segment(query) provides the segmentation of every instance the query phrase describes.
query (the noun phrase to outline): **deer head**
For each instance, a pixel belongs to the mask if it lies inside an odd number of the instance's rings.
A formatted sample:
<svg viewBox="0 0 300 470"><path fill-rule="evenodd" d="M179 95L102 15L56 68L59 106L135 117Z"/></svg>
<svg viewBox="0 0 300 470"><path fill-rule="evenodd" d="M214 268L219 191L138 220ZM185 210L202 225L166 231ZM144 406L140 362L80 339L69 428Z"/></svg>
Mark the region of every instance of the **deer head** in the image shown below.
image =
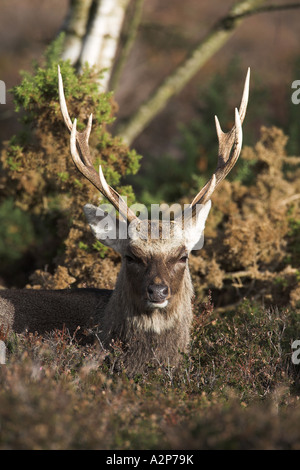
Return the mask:
<svg viewBox="0 0 300 470"><path fill-rule="evenodd" d="M147 220L138 218L132 208L128 207L124 199L106 182L101 166L98 173L94 168L89 149L88 141L92 125L92 115L90 115L86 129L82 132L78 132L76 128L77 121L72 122L68 112L64 94L62 78L59 69L59 93L61 109L64 121L71 134L70 145L72 158L77 168L108 200L114 208L120 213L120 218L90 204L85 204L84 211L88 222L96 238L106 245L119 252L122 258L122 264L120 278L125 279L136 311L143 311L164 310L177 301L175 296L185 288L185 284L189 283L188 270L188 258L191 250L202 247L203 234L205 223L211 207L211 197L215 189L231 170L235 164L240 154L242 143L242 123L245 117L248 99L250 70L248 70L239 111L235 108L235 124L229 132L224 133L221 128L217 117L215 117L219 146L217 167L213 175L195 197L183 213L171 220Z"/></svg>

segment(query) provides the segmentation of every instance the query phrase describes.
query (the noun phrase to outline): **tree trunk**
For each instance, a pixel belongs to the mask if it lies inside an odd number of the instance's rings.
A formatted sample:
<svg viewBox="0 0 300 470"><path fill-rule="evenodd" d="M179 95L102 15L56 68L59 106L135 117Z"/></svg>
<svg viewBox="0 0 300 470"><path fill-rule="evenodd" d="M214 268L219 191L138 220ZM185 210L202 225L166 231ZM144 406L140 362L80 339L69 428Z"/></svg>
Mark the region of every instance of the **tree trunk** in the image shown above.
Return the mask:
<svg viewBox="0 0 300 470"><path fill-rule="evenodd" d="M65 37L64 50L62 56L63 60L71 60L72 65L76 65L79 59L81 53L83 41L86 33L89 16L92 3L93 0L71 0L68 15L62 29L65 33Z"/></svg>
<svg viewBox="0 0 300 470"><path fill-rule="evenodd" d="M91 66L95 66L99 71L104 70L102 77L99 84L102 91L107 91L110 77L115 58L122 27L127 7L130 0L97 0L94 16L90 24L90 26L85 38L79 61L80 69L86 61Z"/></svg>

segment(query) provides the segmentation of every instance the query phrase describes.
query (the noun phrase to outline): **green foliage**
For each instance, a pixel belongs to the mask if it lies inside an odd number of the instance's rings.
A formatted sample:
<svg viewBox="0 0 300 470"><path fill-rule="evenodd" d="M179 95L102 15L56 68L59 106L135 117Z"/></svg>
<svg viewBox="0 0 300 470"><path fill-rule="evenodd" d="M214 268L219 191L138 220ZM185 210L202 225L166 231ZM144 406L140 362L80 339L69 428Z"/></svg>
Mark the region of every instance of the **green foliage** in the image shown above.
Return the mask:
<svg viewBox="0 0 300 470"><path fill-rule="evenodd" d="M7 199L0 205L0 255L2 268L8 269L10 263L20 259L26 251L30 247L34 240L34 231L31 220L29 215L18 208L14 206L13 200Z"/></svg>
<svg viewBox="0 0 300 470"><path fill-rule="evenodd" d="M290 218L289 221L289 231L288 236L289 234L288 256L288 260L293 266L298 267L300 266L300 220L298 219Z"/></svg>
<svg viewBox="0 0 300 470"><path fill-rule="evenodd" d="M20 158L23 152L23 148L19 145L15 145L14 142L14 136L10 141L10 143L7 158L7 164L10 170L12 171L16 171L20 170L21 167L21 163Z"/></svg>
<svg viewBox="0 0 300 470"><path fill-rule="evenodd" d="M108 251L108 247L104 246L99 240L96 240L93 244L92 246L93 248L98 254L101 258L104 258Z"/></svg>
<svg viewBox="0 0 300 470"><path fill-rule="evenodd" d="M93 126L90 142L91 153L97 171L100 163L108 183L123 195L127 195L129 204L134 203L135 197L131 186L121 186L121 178L138 172L140 156L134 151L130 151L119 138L113 137L106 127L113 122L116 106L111 93L99 93L99 82L102 76L86 65L81 74L77 75L75 70L68 61L62 61L60 57L63 40L62 35L49 46L41 63L34 65L33 73L22 72L22 82L11 90L17 112L21 111L22 130L6 144L0 158L1 178L0 204L11 198L27 217L33 229L32 233L35 238L32 242L37 248L31 252L33 266L53 265L53 259L58 255L61 263L61 253L67 254L66 245L71 249L74 241L74 250L72 249L72 260L76 259L76 250L88 243L83 232L79 236L78 231L72 231L72 224L83 229L84 217L81 209L85 203L90 202L97 204L102 201L93 186L79 174L72 161L70 154L68 132L62 120L59 103L58 90L57 66L59 63L63 79L65 95L71 118L78 117L78 129L84 129L90 113L93 113ZM11 278L21 267L14 263L15 256L10 262ZM0 266L0 274L7 280L9 273ZM68 242L68 234L72 232L71 238ZM104 251L100 249L100 254L104 257ZM76 232L76 240L72 238ZM24 284L29 280L23 279ZM95 253L95 249L90 250Z"/></svg>
<svg viewBox="0 0 300 470"><path fill-rule="evenodd" d="M64 78L64 87L66 99L71 97L77 100L83 100L88 96L92 106L95 107L94 119L100 125L106 124L112 122L111 107L110 101L111 93L99 93L97 80L102 79L91 69L86 64L80 77L78 77L74 69L71 65L69 61L63 61L59 59L65 35L61 34L48 48L45 53L43 66L35 64L33 74L25 71L21 72L23 79L21 83L12 89L16 111L24 110L28 112L23 118L25 122L33 122L37 119L39 110L49 106L53 107L58 112L58 100L57 67L59 63L62 75ZM79 121L78 126L83 126Z"/></svg>

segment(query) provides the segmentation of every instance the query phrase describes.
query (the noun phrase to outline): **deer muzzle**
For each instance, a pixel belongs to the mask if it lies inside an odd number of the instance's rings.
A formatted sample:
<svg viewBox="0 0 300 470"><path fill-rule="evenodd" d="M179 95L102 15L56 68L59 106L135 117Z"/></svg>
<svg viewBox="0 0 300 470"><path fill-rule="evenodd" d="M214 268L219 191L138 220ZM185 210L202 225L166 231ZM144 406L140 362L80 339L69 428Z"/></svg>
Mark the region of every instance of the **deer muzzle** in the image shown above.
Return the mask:
<svg viewBox="0 0 300 470"><path fill-rule="evenodd" d="M163 284L150 284L147 289L147 291L148 305L154 308L162 308L166 307L168 303L169 293L169 288L167 285Z"/></svg>

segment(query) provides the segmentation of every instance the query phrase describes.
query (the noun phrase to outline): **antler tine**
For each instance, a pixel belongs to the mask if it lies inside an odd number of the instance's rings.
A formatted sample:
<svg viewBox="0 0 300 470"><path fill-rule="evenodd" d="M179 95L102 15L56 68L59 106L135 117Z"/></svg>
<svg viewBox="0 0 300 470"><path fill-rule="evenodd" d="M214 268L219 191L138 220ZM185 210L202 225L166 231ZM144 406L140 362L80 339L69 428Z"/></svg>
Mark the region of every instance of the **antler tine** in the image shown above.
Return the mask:
<svg viewBox="0 0 300 470"><path fill-rule="evenodd" d="M72 124L68 111L65 98L63 84L62 76L61 74L60 67L58 64L58 80L59 96L60 106L63 118L66 125L70 132L72 128Z"/></svg>
<svg viewBox="0 0 300 470"><path fill-rule="evenodd" d="M233 167L238 159L241 151L243 134L242 133L242 124L246 115L249 93L250 72L250 68L249 68L246 76L242 98L239 110L235 109L235 124L229 132L225 133L222 130L217 116L215 116L216 129L219 145L217 169L211 178L200 191L196 196L190 205L193 210L196 204L204 204L209 200L214 190L222 180L226 177Z"/></svg>
<svg viewBox="0 0 300 470"><path fill-rule="evenodd" d="M129 209L123 198L107 183L103 174L101 166L99 166L99 174L95 169L93 165L88 143L92 125L92 113L89 117L86 129L82 132L77 132L77 119L74 119L73 125L69 115L66 103L63 86L63 82L59 65L58 68L58 73L59 93L60 105L63 118L66 125L71 134L70 141L71 156L76 167L111 203L120 213L129 222L137 218L133 211Z"/></svg>
<svg viewBox="0 0 300 470"><path fill-rule="evenodd" d="M246 113L249 96L250 75L250 67L248 67L248 69L245 81L243 93L241 102L239 110L240 120L241 118L241 123L243 123Z"/></svg>
<svg viewBox="0 0 300 470"><path fill-rule="evenodd" d="M77 138L78 144L82 159L84 163L90 165L88 166L93 166L88 143L92 126L92 113L89 117L88 122L86 129L82 132L77 132ZM58 73L59 95L60 105L63 118L66 126L71 133L73 125L70 117L68 111L64 93L63 82L60 70L60 66L58 64Z"/></svg>

